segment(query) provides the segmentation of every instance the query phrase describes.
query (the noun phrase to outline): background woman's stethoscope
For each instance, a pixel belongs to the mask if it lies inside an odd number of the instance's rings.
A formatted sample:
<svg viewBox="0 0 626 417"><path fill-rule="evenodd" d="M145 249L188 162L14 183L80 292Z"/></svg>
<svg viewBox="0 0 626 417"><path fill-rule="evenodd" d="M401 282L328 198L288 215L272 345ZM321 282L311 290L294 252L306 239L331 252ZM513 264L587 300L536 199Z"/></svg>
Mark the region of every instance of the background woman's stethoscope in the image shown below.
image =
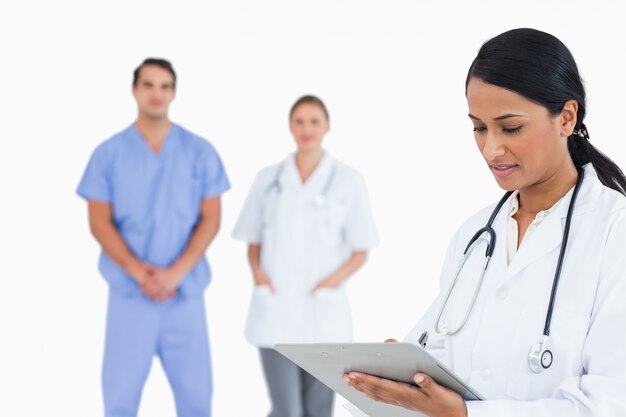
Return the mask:
<svg viewBox="0 0 626 417"><path fill-rule="evenodd" d="M453 280L447 292L437 317L435 329L440 334L453 335L459 332L467 322L476 300L483 281L484 276L494 251L496 240L496 235L492 225L503 204L512 195L511 190L503 196L492 213L485 227L481 228L470 240L465 250ZM464 265L477 245L474 245L485 232L489 235L489 239L485 255L485 260L478 285L473 295L472 301L460 326L455 329L450 329L445 326L440 326L440 321L459 276ZM561 247L557 263L543 334L542 342L532 345L528 356L529 366L534 373L539 373L550 367L553 362L553 354L547 347L548 339L550 332L550 327L557 289L568 239L572 214L579 190L583 180L583 171L579 169L577 182L572 195L568 209ZM419 343L424 347L427 337L427 333L423 333Z"/></svg>
<svg viewBox="0 0 626 417"><path fill-rule="evenodd" d="M322 207L327 200L328 194L331 188L335 178L337 169L336 163L333 163L331 172L320 194L316 195L314 199L314 203L316 207ZM275 190L279 195L282 194L282 190L281 177L287 163L286 161L280 164L276 171L272 181L268 186L265 191L266 195Z"/></svg>

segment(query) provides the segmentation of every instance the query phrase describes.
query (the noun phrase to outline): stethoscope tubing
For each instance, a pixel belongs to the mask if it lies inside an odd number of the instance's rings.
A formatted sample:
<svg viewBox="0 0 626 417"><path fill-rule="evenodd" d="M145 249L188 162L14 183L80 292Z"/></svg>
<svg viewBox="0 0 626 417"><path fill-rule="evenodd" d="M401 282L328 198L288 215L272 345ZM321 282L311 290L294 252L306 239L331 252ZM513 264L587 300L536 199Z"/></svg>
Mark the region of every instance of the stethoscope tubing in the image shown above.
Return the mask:
<svg viewBox="0 0 626 417"><path fill-rule="evenodd" d="M583 180L584 174L582 170L578 169L578 177L576 185L572 194L571 201L568 208L561 246L554 277L545 323L543 334L546 337L550 335L550 329L554 306L556 301L556 296L566 249L569 237L569 234L571 226L571 220L573 213L579 190Z"/></svg>
<svg viewBox="0 0 626 417"><path fill-rule="evenodd" d="M512 191L508 191L499 201L491 215L485 227L476 232L470 240L463 253L463 256L454 276L454 278L448 289L437 317L435 328L439 332L449 335L453 335L459 332L465 325L469 319L481 288L486 271L495 248L496 236L495 232L492 226L501 208L511 195ZM452 292L456 286L461 271L466 262L469 258L478 242L484 233L488 233L487 246L485 254L485 262L482 268L481 276L474 292L472 300L463 320L459 326L454 330L440 327L440 322Z"/></svg>
<svg viewBox="0 0 626 417"><path fill-rule="evenodd" d="M453 335L459 332L464 327L470 316L479 293L486 272L486 268L488 264L488 260L482 269L481 276L474 292L472 300L470 305L461 324L453 331L444 327L446 326L440 327L440 321L444 311L444 307L440 309L436 320L436 329L447 335ZM442 304L444 306L448 304L449 299L459 277L461 271L465 263L473 251L473 249L468 253L469 246L465 252L458 267L453 280L448 289ZM477 240L473 243L478 244Z"/></svg>
<svg viewBox="0 0 626 417"><path fill-rule="evenodd" d="M264 194L268 194L275 189L278 194L282 194L282 190L281 177L284 171L287 161L283 161L278 167L274 175L273 179L267 187ZM333 162L331 172L320 194L320 197L325 200L328 196L334 182L337 170L337 164Z"/></svg>
<svg viewBox="0 0 626 417"><path fill-rule="evenodd" d="M477 298L490 260L495 249L496 235L492 226L502 207L512 194L512 191L507 191L500 200L493 211L486 225L475 233L464 250L463 255L455 274L440 308L435 325L435 331L448 335L453 335L457 333L464 327L468 320ZM444 326L440 327L440 322L452 292L455 288L462 269L467 260L474 250L475 244L485 233L489 234L489 237L485 254L485 263L483 266L479 283L473 295L472 301L461 324L454 330L449 330ZM571 221L575 204L584 176L584 170L577 168L578 173L578 177L570 202L568 209L561 247L559 254L548 307L543 334L546 338L549 336L552 317L563 263L571 226Z"/></svg>

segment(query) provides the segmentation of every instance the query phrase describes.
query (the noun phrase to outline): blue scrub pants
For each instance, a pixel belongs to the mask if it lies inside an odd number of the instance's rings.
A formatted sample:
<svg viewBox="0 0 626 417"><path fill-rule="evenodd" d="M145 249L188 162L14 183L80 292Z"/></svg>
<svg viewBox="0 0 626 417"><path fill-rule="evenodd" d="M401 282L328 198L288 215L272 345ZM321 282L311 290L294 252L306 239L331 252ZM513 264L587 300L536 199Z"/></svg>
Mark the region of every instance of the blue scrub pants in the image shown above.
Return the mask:
<svg viewBox="0 0 626 417"><path fill-rule="evenodd" d="M174 394L178 417L211 417L212 376L204 300L202 296L186 298L179 295L163 303L157 303L141 295L131 296L119 295L110 290L108 305L105 349L102 379L105 410L105 417L136 417L138 411L142 390L155 355L159 357Z"/></svg>

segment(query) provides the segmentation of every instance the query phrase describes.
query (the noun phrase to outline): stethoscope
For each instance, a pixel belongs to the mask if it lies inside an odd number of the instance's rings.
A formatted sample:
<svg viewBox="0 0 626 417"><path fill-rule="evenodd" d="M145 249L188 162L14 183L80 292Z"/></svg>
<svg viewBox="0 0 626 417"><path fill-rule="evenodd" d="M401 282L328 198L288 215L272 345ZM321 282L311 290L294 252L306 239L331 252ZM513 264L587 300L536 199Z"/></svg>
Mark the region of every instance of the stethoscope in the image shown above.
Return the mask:
<svg viewBox="0 0 626 417"><path fill-rule="evenodd" d="M491 258L495 249L496 235L492 225L503 205L514 192L508 191L501 199L496 206L489 219L486 226L477 231L466 246L464 253L438 314L435 328L438 333L446 335L453 335L459 332L467 322L475 303ZM471 302L462 322L457 328L451 329L446 326L440 326L440 321L459 276L464 265L474 250L478 241L486 232L489 236L484 263L479 281ZM569 205L563 235L562 242L555 273L544 328L542 341L531 346L528 357L530 370L535 373L539 373L551 366L553 362L553 354L547 347L553 310L564 257L568 239L572 215L579 190L583 180L583 171L579 169L577 182L574 189Z"/></svg>
<svg viewBox="0 0 626 417"><path fill-rule="evenodd" d="M324 206L328 198L329 191L332 187L336 174L337 168L337 164L333 162L331 171L321 192L315 196L313 202L316 207L320 208ZM265 195L269 195L274 190L278 195L281 195L283 189L281 181L281 177L287 164L286 160L279 165L271 182L265 190Z"/></svg>

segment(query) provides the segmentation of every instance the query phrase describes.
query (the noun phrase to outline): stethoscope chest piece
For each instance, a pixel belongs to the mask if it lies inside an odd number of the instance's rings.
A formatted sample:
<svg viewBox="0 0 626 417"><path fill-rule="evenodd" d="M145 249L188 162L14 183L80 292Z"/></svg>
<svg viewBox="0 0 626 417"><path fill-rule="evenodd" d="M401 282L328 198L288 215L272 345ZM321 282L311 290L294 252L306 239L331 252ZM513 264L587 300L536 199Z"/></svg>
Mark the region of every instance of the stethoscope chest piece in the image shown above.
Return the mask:
<svg viewBox="0 0 626 417"><path fill-rule="evenodd" d="M533 373L538 374L549 368L553 362L553 355L551 351L546 348L545 340L543 343L537 343L532 345L529 353L529 364L530 368Z"/></svg>

